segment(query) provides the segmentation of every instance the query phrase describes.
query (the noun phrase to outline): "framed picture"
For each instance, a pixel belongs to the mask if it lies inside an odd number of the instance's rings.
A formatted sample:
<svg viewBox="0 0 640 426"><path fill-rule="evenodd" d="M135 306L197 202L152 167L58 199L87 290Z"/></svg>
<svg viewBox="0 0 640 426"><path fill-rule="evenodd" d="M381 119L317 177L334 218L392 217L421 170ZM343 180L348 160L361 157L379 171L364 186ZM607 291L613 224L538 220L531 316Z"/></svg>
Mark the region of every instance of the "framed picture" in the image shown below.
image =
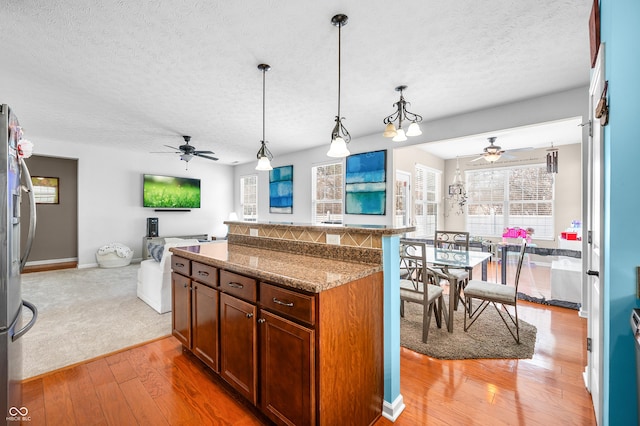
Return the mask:
<svg viewBox="0 0 640 426"><path fill-rule="evenodd" d="M269 172L269 191L270 213L275 213L292 214L293 202L293 165L292 165L275 168Z"/></svg>
<svg viewBox="0 0 640 426"><path fill-rule="evenodd" d="M345 214L381 215L385 215L386 207L386 150L381 150L348 156L346 160L346 182L345 193L346 197L345 208Z"/></svg>
<svg viewBox="0 0 640 426"><path fill-rule="evenodd" d="M33 176L31 179L33 187L33 191L36 204L59 204L59 178L55 177L45 177Z"/></svg>

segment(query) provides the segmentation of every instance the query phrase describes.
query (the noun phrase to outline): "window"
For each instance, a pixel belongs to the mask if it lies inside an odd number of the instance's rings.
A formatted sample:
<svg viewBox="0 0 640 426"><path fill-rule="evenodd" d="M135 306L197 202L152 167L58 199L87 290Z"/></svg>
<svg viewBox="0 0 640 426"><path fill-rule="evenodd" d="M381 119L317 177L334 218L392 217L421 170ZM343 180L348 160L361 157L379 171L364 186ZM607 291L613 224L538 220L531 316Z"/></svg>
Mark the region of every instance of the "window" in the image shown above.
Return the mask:
<svg viewBox="0 0 640 426"><path fill-rule="evenodd" d="M312 221L316 223L319 222L329 222L342 223L343 217L343 166L342 162L338 162L314 166L312 169Z"/></svg>
<svg viewBox="0 0 640 426"><path fill-rule="evenodd" d="M467 229L474 236L501 237L505 227L534 228L536 238L553 238L554 232L554 219L553 212L554 190L553 174L547 173L545 165L532 165L519 167L472 171L466 171L468 201L467 222Z"/></svg>
<svg viewBox="0 0 640 426"><path fill-rule="evenodd" d="M257 221L257 175L249 175L241 177L240 186L240 191L242 220L247 221Z"/></svg>
<svg viewBox="0 0 640 426"><path fill-rule="evenodd" d="M440 190L441 172L416 163L415 170L414 214L416 230L415 234L419 236L433 237L437 226L437 218L440 205Z"/></svg>
<svg viewBox="0 0 640 426"><path fill-rule="evenodd" d="M59 204L59 179L56 177L34 177L31 178L33 189L34 199L37 204Z"/></svg>

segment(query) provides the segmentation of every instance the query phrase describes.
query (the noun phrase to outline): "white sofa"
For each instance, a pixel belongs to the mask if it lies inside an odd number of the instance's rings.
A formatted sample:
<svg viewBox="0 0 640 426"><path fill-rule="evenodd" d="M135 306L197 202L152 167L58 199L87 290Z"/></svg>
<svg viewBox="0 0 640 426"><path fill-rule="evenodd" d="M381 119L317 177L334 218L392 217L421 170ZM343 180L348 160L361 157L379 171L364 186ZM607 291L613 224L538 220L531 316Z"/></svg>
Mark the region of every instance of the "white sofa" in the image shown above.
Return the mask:
<svg viewBox="0 0 640 426"><path fill-rule="evenodd" d="M161 257L159 261L152 257L149 259L141 261L138 272L137 289L137 296L159 313L165 313L171 311L171 253L169 249L173 247L180 247L197 245L202 244L196 239L162 238L160 239L154 239L154 244L158 246L149 251L152 256L163 247Z"/></svg>

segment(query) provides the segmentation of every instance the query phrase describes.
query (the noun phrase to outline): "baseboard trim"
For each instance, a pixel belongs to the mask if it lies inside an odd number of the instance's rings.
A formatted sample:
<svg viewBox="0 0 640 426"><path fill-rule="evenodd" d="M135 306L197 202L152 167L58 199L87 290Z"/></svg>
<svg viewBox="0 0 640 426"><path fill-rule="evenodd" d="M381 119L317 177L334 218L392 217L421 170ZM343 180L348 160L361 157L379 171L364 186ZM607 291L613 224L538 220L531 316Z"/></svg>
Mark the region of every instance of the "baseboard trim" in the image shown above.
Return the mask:
<svg viewBox="0 0 640 426"><path fill-rule="evenodd" d="M48 271L58 270L65 269L74 269L78 267L77 261L72 261L68 262L50 263L30 264L32 265L27 264L21 273L28 273Z"/></svg>
<svg viewBox="0 0 640 426"><path fill-rule="evenodd" d="M394 422L403 411L405 409L405 405L403 401L403 397L400 393L397 398L391 404L385 400L383 402L382 412L382 416L388 419L393 422Z"/></svg>

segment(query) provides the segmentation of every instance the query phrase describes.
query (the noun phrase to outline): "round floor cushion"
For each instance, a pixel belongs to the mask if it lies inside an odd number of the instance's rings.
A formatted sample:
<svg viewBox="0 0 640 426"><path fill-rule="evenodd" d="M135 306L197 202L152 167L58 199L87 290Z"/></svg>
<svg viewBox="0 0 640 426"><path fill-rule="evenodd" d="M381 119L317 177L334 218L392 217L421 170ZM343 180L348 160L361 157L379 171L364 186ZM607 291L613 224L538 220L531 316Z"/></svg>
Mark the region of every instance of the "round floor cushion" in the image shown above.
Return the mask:
<svg viewBox="0 0 640 426"><path fill-rule="evenodd" d="M130 264L133 254L133 250L123 244L117 243L110 243L99 248L96 254L96 258L98 263L101 268L110 268L126 266Z"/></svg>

